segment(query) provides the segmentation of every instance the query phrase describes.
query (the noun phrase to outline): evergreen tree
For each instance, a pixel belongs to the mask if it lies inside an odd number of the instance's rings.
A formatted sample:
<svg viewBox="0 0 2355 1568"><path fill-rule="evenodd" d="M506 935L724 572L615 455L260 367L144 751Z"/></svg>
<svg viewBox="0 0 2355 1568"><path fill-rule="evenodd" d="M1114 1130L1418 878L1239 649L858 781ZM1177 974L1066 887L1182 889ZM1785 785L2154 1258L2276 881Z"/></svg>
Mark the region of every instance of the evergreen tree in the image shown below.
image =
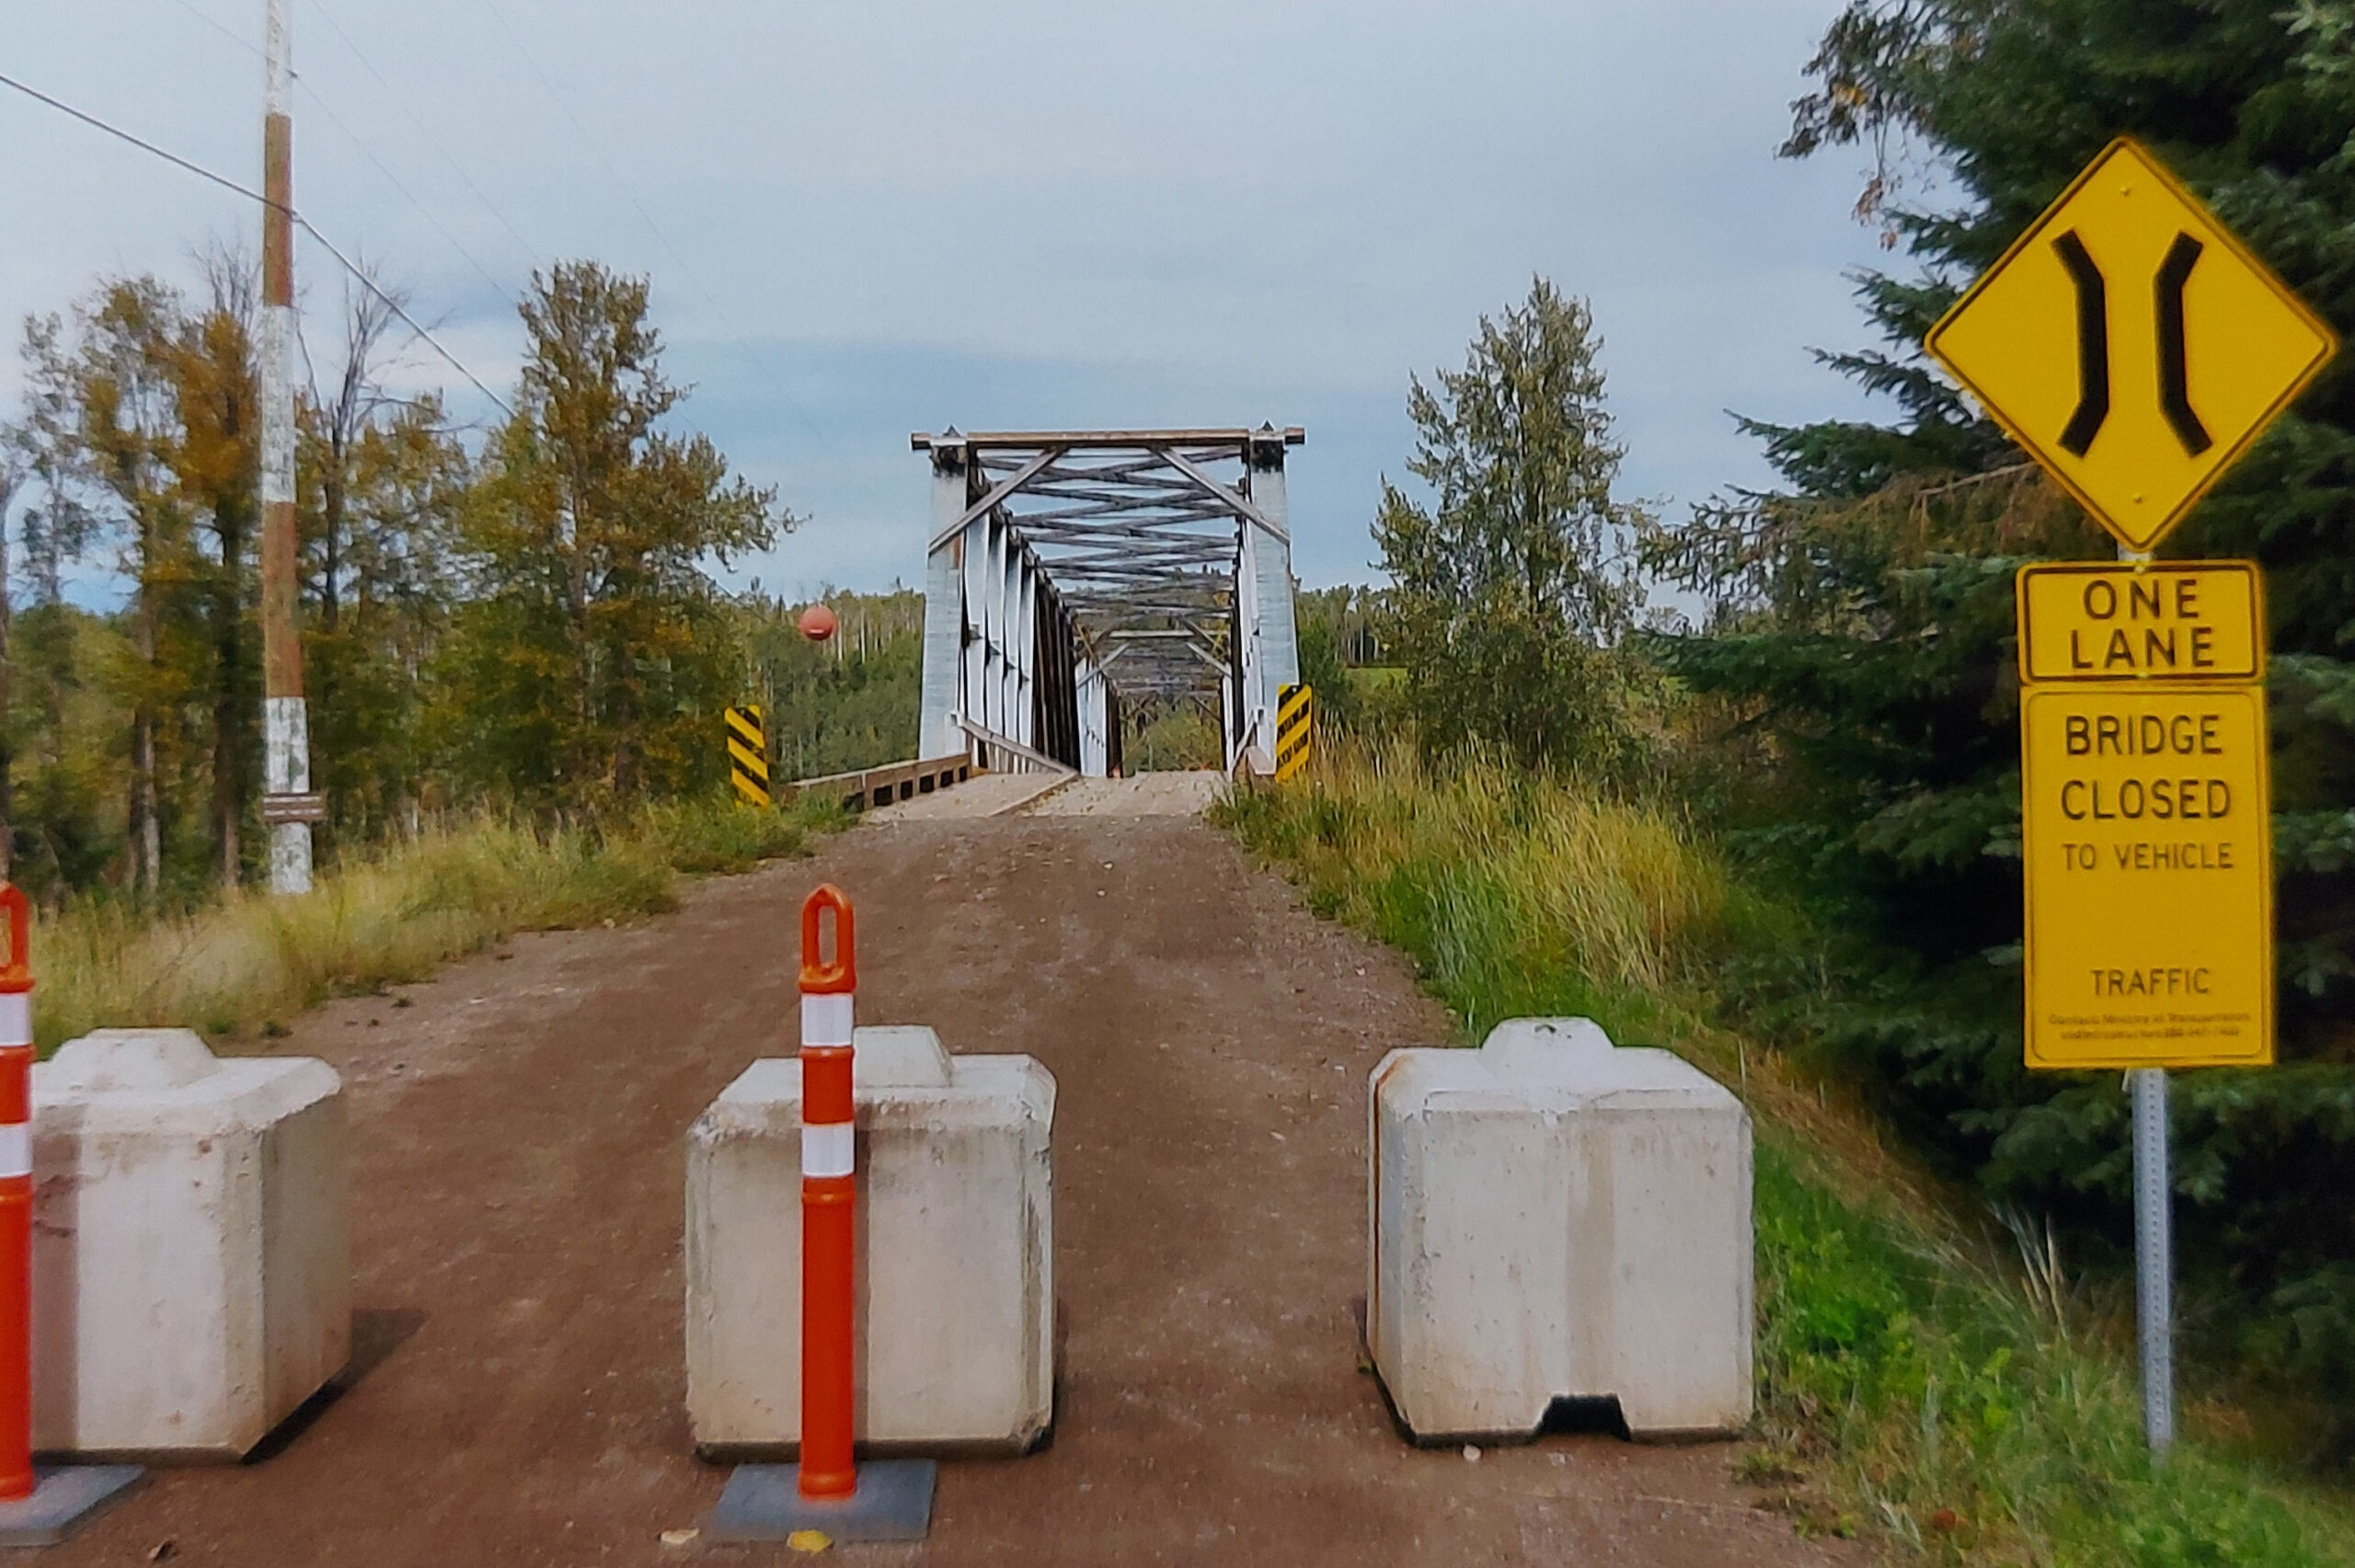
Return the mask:
<svg viewBox="0 0 2355 1568"><path fill-rule="evenodd" d="M1909 275L1863 274L1859 299L1888 347L1826 359L1900 407L1895 422L1756 428L1790 488L1710 509L1656 550L1656 565L1727 602L1712 635L1666 645L1672 666L1772 740L1727 801L1746 810L1752 842L1806 887L1835 933L1836 984L1813 1023L1904 1124L2005 1200L2043 1206L2123 1250L2129 1140L2117 1076L2028 1076L2021 1068L2017 741L2010 578L2028 558L2108 555L2109 544L1919 353L1924 330L2112 136L2131 132L2151 144L2343 334L2355 326L2355 6L2336 0L1853 0L1824 38L1786 154L1863 147L1873 158L1859 212L1917 265ZM2175 1096L2183 1253L2220 1349L2238 1349L2340 1412L2328 1442L2355 1436L2355 1212L2343 1199L2355 1139L2355 377L2342 360L2162 548L2165 555L2255 557L2266 569L2271 625L2283 1066L2270 1071L2188 1073Z"/></svg>
<svg viewBox="0 0 2355 1568"><path fill-rule="evenodd" d="M1386 483L1373 531L1392 581L1398 653L1408 672L1408 699L1426 745L1444 750L1474 738L1499 745L1526 761L1615 761L1631 731L1624 716L1628 668L1615 648L1641 604L1626 550L1649 514L1612 493L1624 451L1614 440L1590 309L1537 278L1525 303L1481 323L1461 372L1439 371L1436 393L1414 379L1408 405L1419 439L1408 469L1434 491L1430 509Z"/></svg>

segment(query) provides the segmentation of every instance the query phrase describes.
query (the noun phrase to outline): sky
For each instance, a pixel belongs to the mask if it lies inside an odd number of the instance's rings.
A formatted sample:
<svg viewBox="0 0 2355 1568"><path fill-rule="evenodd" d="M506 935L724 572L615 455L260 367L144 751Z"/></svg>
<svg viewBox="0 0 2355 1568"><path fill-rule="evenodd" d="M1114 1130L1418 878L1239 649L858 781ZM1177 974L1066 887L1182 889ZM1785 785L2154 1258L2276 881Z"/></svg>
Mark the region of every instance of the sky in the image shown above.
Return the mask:
<svg viewBox="0 0 2355 1568"><path fill-rule="evenodd" d="M536 267L581 257L649 276L672 375L694 388L683 416L806 521L730 577L791 594L921 581L929 475L913 430L1297 424L1308 433L1289 462L1295 572L1309 588L1379 578L1369 526L1384 476L1406 479L1408 376L1459 364L1481 317L1523 299L1535 273L1591 302L1626 458L1621 488L1676 516L1714 494L1772 478L1733 412L1777 421L1855 415L1866 406L1809 352L1865 340L1846 270L1880 255L1848 212L1862 177L1856 155L1776 160L1804 63L1839 0L291 0L296 65L295 206L340 249L375 263L473 375L503 393L514 381L523 338L513 308ZM104 275L149 271L184 281L209 244L258 245L255 205L18 95L0 88L0 323L65 308ZM242 183L259 185L262 0L0 0L0 71ZM296 256L306 336L322 352L334 341L344 286L337 262L307 237ZM454 371L414 347L399 374L449 389L460 417L485 421L497 411ZM22 371L0 352L0 412L14 406Z"/></svg>

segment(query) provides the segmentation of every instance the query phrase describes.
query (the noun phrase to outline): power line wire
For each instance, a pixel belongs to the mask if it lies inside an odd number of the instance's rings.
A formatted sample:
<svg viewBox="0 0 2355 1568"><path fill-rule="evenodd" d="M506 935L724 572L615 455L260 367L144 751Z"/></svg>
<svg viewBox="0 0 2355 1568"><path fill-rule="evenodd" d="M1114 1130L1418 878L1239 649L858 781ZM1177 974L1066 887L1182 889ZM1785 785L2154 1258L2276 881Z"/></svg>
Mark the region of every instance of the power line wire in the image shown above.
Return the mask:
<svg viewBox="0 0 2355 1568"><path fill-rule="evenodd" d="M511 307L517 304L514 295L497 279L338 115L322 96L303 82L297 74L297 85L304 87L308 97L385 177L443 238Z"/></svg>
<svg viewBox="0 0 2355 1568"><path fill-rule="evenodd" d="M58 110L203 178L265 205L274 205L269 199L225 177L220 175L6 74L0 73L0 83Z"/></svg>
<svg viewBox="0 0 2355 1568"><path fill-rule="evenodd" d="M312 7L405 116L427 143L436 152L537 267L541 253L511 224L503 210L486 194L410 107L408 97L396 90L325 5L324 0L312 0Z"/></svg>
<svg viewBox="0 0 2355 1568"><path fill-rule="evenodd" d="M373 151L363 139L342 120L326 97L311 86L302 73L296 72L294 80L309 99L380 174L511 307L517 303L513 295L461 242ZM258 59L263 51L188 0L173 0L182 10ZM358 52L333 19L322 10L321 15L358 56ZM373 69L362 56L360 62L374 74Z"/></svg>
<svg viewBox="0 0 2355 1568"><path fill-rule="evenodd" d="M424 342L500 409L512 417L514 409L408 313L405 306L342 253L325 235L294 209L272 201L267 196L2 73L0 86L8 86L70 117L257 203L286 212L289 221L311 235L346 271L396 315Z"/></svg>
<svg viewBox="0 0 2355 1568"><path fill-rule="evenodd" d="M719 316L723 326L781 400L790 406L822 446L839 459L841 455L801 403L791 395L719 301L704 283L631 189L621 179L615 166L494 0L479 0L484 9L489 12L600 165L613 185L625 196L648 229L680 269L682 274Z"/></svg>
<svg viewBox="0 0 2355 1568"><path fill-rule="evenodd" d="M516 412L502 396L493 391L416 320L396 296L384 290L367 272L350 260L322 233L297 212L292 218L342 266L346 271L398 316L406 325L504 413L512 418Z"/></svg>
<svg viewBox="0 0 2355 1568"><path fill-rule="evenodd" d="M216 18L187 0L173 0L180 8L223 36L259 59L264 52Z"/></svg>

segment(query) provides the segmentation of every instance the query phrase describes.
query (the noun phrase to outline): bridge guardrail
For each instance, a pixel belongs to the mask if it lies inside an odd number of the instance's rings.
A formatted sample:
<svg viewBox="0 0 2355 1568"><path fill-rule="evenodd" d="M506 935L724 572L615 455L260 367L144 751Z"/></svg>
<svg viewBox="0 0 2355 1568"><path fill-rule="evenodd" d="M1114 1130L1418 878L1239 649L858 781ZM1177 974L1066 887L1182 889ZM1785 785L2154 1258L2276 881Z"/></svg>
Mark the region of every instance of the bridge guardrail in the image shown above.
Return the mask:
<svg viewBox="0 0 2355 1568"><path fill-rule="evenodd" d="M1011 772L1046 772L1070 774L1077 772L1072 766L1026 745L960 717L955 721L980 747L982 761L990 771Z"/></svg>
<svg viewBox="0 0 2355 1568"><path fill-rule="evenodd" d="M934 758L904 761L794 782L787 786L797 796L812 794L840 798L846 808L856 812L944 790L968 781L977 770L968 755L959 753Z"/></svg>

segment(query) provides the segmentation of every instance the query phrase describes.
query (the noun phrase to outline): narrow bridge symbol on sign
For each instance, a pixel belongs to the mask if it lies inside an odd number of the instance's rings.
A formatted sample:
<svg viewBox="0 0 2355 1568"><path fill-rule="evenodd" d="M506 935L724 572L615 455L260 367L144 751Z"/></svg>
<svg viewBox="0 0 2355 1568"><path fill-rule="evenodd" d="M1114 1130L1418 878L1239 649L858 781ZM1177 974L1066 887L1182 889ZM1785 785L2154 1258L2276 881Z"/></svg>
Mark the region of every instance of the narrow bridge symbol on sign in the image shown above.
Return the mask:
<svg viewBox="0 0 2355 1568"><path fill-rule="evenodd" d="M2130 550L2146 551L2178 521L2326 364L2337 348L2334 333L2143 147L2121 138L2102 153L1931 330L1924 346L2082 505Z"/></svg>

